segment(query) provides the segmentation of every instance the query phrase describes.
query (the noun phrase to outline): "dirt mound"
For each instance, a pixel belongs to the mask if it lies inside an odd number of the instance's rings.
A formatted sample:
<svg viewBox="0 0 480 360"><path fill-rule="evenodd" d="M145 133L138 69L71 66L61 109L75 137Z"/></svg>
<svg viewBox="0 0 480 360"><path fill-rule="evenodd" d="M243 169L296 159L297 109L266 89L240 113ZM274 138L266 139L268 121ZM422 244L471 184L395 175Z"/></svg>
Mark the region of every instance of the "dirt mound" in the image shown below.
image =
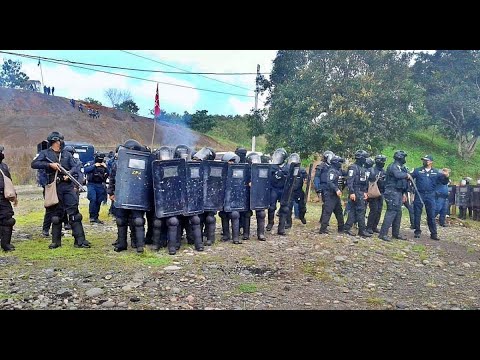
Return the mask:
<svg viewBox="0 0 480 360"><path fill-rule="evenodd" d="M89 117L85 108L83 113L69 104L70 99L24 90L0 88L0 126L2 130L1 143L10 148L31 147L31 153L35 154L36 144L43 140L53 130L59 131L65 135L66 140L88 142L100 147L114 147L128 139L133 138L144 144L150 145L152 136L153 124L152 119L135 115L103 106L96 106L100 114L100 119L93 119ZM155 145L177 145L181 143L195 147L209 146L221 150L222 146L215 140L180 126L159 122L156 127ZM81 102L77 101L76 106Z"/></svg>

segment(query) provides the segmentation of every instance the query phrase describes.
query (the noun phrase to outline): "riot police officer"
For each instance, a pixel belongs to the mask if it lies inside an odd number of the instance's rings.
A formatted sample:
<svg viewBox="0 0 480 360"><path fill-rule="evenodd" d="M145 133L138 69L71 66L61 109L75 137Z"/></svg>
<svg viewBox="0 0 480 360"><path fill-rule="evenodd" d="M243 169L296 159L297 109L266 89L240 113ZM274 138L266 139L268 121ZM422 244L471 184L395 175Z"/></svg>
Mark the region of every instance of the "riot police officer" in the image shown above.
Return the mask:
<svg viewBox="0 0 480 360"><path fill-rule="evenodd" d="M375 233L379 233L378 225L380 220L381 215L383 206L383 196L385 189L385 173L384 169L385 163L387 159L385 155L377 155L374 160L375 166L370 167L370 172L369 181L376 181L379 190L381 195L376 198L371 198L367 199L369 207L369 213L367 221L367 226L366 231L372 234Z"/></svg>
<svg viewBox="0 0 480 360"><path fill-rule="evenodd" d="M74 189L74 185L68 177L58 173L60 165L68 171L75 168L77 166L71 153L64 150L64 139L63 135L55 131L50 134L47 138L49 144L49 148L41 151L31 164L32 169L45 169L48 176L48 183L55 182L59 204L53 205L52 228L52 242L49 246L50 250L61 246L62 219L66 210L74 239L74 246L81 248L90 248L90 243L86 240L82 222L82 216L78 208L78 197Z"/></svg>
<svg viewBox="0 0 480 360"><path fill-rule="evenodd" d="M431 235L430 238L434 240L439 240L437 233L437 229L435 221L435 210L436 206L435 199L435 190L438 184L448 184L449 178L449 172L445 169L440 172L439 170L433 167L433 158L431 155L427 155L421 159L423 162L423 166L415 169L411 175L416 181L416 185L420 196L415 196L414 204L415 238L420 238L421 233L420 224L423 205L420 199L421 196L425 205L427 217L427 221Z"/></svg>
<svg viewBox="0 0 480 360"><path fill-rule="evenodd" d="M249 195L253 185L254 192L257 188L255 187L258 186L258 194L254 193L252 196L256 197L256 200L264 199L265 201L262 206L255 207L255 211L257 223L257 238L261 241L265 241L265 218L266 216L265 209L269 207L270 192L267 186L271 185L268 179L268 172L264 170L264 174L258 176L259 181L253 184L250 182L248 193ZM243 240L249 239L252 210L250 210L245 218ZM261 156L256 153L250 153L247 157L247 161L250 165L262 163ZM250 175L250 179L252 182L253 173L253 167L251 167ZM261 186L260 178L263 182L263 186ZM250 198L246 203L251 203Z"/></svg>
<svg viewBox="0 0 480 360"><path fill-rule="evenodd" d="M466 178L464 178L460 181L460 185L457 188L456 204L459 209L459 219L464 220L466 220L467 216L467 208L471 202L470 197L470 193L468 184Z"/></svg>
<svg viewBox="0 0 480 360"><path fill-rule="evenodd" d="M350 205L347 221L345 225L345 233L352 236L356 236L351 231L352 225L357 221L359 229L358 235L365 237L371 237L372 235L366 231L365 220L365 215L368 185L368 176L365 167L363 166L368 156L367 152L363 150L358 150L355 154L356 161L348 168L347 183L349 194L349 198L348 202Z"/></svg>
<svg viewBox="0 0 480 360"><path fill-rule="evenodd" d="M4 147L0 145L0 240L1 248L6 252L15 250L15 247L11 243L12 234L15 223L14 212L11 203L12 201L15 207L18 202L16 195L14 198L7 199L5 193L5 184L4 177L11 179L11 175L8 168L7 164L3 162L5 156L4 151Z"/></svg>
<svg viewBox="0 0 480 360"><path fill-rule="evenodd" d="M327 186L327 173L330 166L331 159L336 155L332 151L328 150L323 153L323 158L320 164L316 166L314 180L314 186L317 193L322 199L322 213L324 207L325 197L323 194L323 190L325 190Z"/></svg>
<svg viewBox="0 0 480 360"><path fill-rule="evenodd" d="M330 166L327 172L327 185L323 190L323 195L325 200L320 220L321 225L319 233L322 234L328 234L328 228L330 219L333 211L337 220L338 228L338 232L340 233L344 231L344 222L341 198L342 194L342 190L339 185L339 179L342 174L342 170L341 167L345 160L338 156L334 156L330 161Z"/></svg>
<svg viewBox="0 0 480 360"><path fill-rule="evenodd" d="M387 206L387 210L382 225L379 236L379 238L385 241L392 241L387 235L390 227L392 227L392 235L394 239L406 240L406 237L400 234L400 228L402 212L402 202L406 202L406 196L408 189L408 180L412 180L412 178L405 167L407 153L403 150L399 150L394 153L394 162L388 166L386 171L385 190L384 196Z"/></svg>
<svg viewBox="0 0 480 360"><path fill-rule="evenodd" d="M135 232L135 244L137 253L144 253L145 237L145 232L144 227L145 223L144 214L145 212L141 210L132 210L121 208L114 203L117 228L117 232L118 236L117 241L114 246L114 251L119 252L123 251L127 249L127 234L130 217L133 221ZM112 165L112 170L109 176L109 184L108 193L110 200L115 201L116 181L116 177L118 166L118 160ZM136 151L146 151L145 147L141 145L137 140L129 139L124 143L123 148Z"/></svg>
<svg viewBox="0 0 480 360"><path fill-rule="evenodd" d="M84 167L84 172L87 178L87 198L89 201L89 206L90 224L94 223L103 224L103 221L99 220L99 214L101 203L106 201L107 196L106 181L109 175L107 165L105 162L105 154L97 152L94 155L94 160L86 163Z"/></svg>
<svg viewBox="0 0 480 360"><path fill-rule="evenodd" d="M292 225L292 211L294 204L294 202L298 204L299 208L299 218L302 224L306 224L305 214L307 209L306 208L305 193L303 190L303 186L306 181L308 176L305 168L301 167L299 173L295 176L295 180L293 186L292 197L292 201L290 205L285 228L290 228ZM287 163L289 165L293 163L300 163L300 156L296 153L292 153L289 157Z"/></svg>
<svg viewBox="0 0 480 360"><path fill-rule="evenodd" d="M82 163L80 160L79 155L76 150L74 146L70 145L65 146L65 150L71 153L74 159L76 166L70 170L70 173L77 179L79 183L83 185L85 181L82 165ZM65 230L71 230L71 226L68 222L68 216L66 212L65 213L63 220ZM78 200L80 195L80 190L74 183L74 189L77 194ZM50 223L49 225L48 227L50 227Z"/></svg>
<svg viewBox="0 0 480 360"><path fill-rule="evenodd" d="M271 163L271 189L270 206L268 210L268 222L266 230L270 232L274 224L274 220L276 208L276 203L281 200L284 188L289 171L289 166L284 162L287 158L287 154L286 150L282 148L278 148L273 152ZM288 212L288 207L284 210L280 206L280 220L278 221L285 223ZM279 229L279 234L283 235L285 234L284 230Z"/></svg>

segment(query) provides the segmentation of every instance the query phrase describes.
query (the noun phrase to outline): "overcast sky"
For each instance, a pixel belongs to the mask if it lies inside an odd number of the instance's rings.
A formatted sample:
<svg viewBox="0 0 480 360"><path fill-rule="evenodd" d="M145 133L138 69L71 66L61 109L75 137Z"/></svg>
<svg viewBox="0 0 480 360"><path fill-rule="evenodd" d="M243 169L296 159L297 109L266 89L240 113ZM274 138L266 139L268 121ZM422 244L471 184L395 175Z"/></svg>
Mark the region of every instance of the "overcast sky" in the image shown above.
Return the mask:
<svg viewBox="0 0 480 360"><path fill-rule="evenodd" d="M153 70L172 71L181 71L167 65L177 67L190 72L256 72L257 63L261 66L261 72L270 72L277 50L126 50L129 52L161 62L165 65L135 56L119 50L3 50L5 51L87 63ZM160 108L168 112L176 112L182 114L185 110L192 114L197 110L208 110L210 114L218 114L231 115L248 113L254 106L255 75L205 75L211 79L196 75L167 74L102 68L97 69L163 82L193 87L198 89L183 88L159 83ZM104 89L111 88L129 90L140 109L139 115L149 116L149 110L153 109L156 87L156 83L113 75L49 62L42 60L41 65L45 86L55 87L55 95L68 98L83 99L90 96L105 105L111 106L104 94ZM18 60L22 61L22 70L33 80L41 80L40 68L36 59L23 58L0 53L0 58ZM199 88L229 93L225 94L198 90ZM216 79L230 84L221 83L212 79Z"/></svg>

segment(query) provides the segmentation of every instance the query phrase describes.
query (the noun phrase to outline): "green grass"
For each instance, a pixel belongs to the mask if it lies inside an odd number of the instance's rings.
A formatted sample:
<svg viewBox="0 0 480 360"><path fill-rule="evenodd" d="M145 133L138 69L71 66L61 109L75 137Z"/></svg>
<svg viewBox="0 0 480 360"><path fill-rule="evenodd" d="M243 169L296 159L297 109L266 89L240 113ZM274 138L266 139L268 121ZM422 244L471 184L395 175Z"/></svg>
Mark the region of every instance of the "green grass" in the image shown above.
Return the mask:
<svg viewBox="0 0 480 360"><path fill-rule="evenodd" d="M469 176L475 179L480 177L480 150L477 149L471 159L465 161L460 159L457 154L457 143L449 140L442 136L434 129L428 129L408 134L400 141L393 143L384 149L382 153L388 157L387 164L393 159L393 155L396 150L404 150L408 153L406 166L410 169L421 166L423 162L419 159L427 154L433 155L434 159L434 166L437 168L449 167L451 170L450 176L453 182L458 182L463 176Z"/></svg>
<svg viewBox="0 0 480 360"><path fill-rule="evenodd" d="M326 272L327 263L324 259L320 259L313 262L308 262L304 263L302 267L302 271L306 274L311 276L318 280L324 281L331 280L331 276Z"/></svg>
<svg viewBox="0 0 480 360"><path fill-rule="evenodd" d="M244 284L240 284L237 288L239 292L244 293L254 293L258 291L257 285L252 283L242 283Z"/></svg>
<svg viewBox="0 0 480 360"><path fill-rule="evenodd" d="M240 261L241 263L247 266L251 266L255 265L256 261L252 257L248 256L245 256L240 259Z"/></svg>
<svg viewBox="0 0 480 360"><path fill-rule="evenodd" d="M385 302L385 300L380 298L375 297L371 297L366 300L369 305L378 306L380 306L384 304Z"/></svg>

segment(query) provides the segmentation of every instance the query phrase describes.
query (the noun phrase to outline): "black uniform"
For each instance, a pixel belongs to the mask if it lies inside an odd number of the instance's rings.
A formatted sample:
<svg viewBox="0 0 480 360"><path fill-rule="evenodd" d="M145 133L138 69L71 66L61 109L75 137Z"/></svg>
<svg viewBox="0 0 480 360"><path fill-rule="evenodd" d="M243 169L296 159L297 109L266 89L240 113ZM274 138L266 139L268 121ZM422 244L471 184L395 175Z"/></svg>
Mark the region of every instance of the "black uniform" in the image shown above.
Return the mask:
<svg viewBox="0 0 480 360"><path fill-rule="evenodd" d="M384 195L387 206L387 210L384 218L379 237L386 241L390 240L387 236L389 228L392 227L392 237L399 239L405 239L399 234L402 212L402 197L407 194L408 186L407 177L408 179L408 172L404 165L397 161L389 165L386 172L385 191Z"/></svg>
<svg viewBox="0 0 480 360"><path fill-rule="evenodd" d="M305 193L303 190L303 185L308 176L307 171L303 168L301 168L298 175L296 176L295 181L293 186L292 197L292 202L289 207L289 211L287 219L287 223L286 228L290 228L292 225L292 211L294 204L294 202L298 203L299 207L299 218L304 224L306 223L305 218L306 210Z"/></svg>
<svg viewBox="0 0 480 360"><path fill-rule="evenodd" d="M370 169L369 181L377 181L377 185L380 192L381 196L374 198L368 198L367 201L370 209L367 221L367 231L371 233L375 232L377 233L379 232L378 227L382 211L385 188L385 172L383 168L376 165Z"/></svg>
<svg viewBox="0 0 480 360"><path fill-rule="evenodd" d="M0 238L1 248L5 251L11 251L15 249L11 242L13 227L16 221L13 217L14 213L12 206L9 200L5 198L4 191L4 179L2 174L0 172ZM0 168L5 176L11 180L11 175L8 166L3 162L3 154L0 150Z"/></svg>
<svg viewBox="0 0 480 360"><path fill-rule="evenodd" d="M358 160L355 164L351 165L348 169L347 184L349 195L355 194L356 198L354 202L349 198L348 202L350 205L347 221L345 225L345 232L351 235L355 235L349 231L355 222L358 222L359 231L358 235L365 237L370 237L371 235L366 232L365 220L366 202L364 197L368 190L368 178L366 174L366 170Z"/></svg>
<svg viewBox="0 0 480 360"><path fill-rule="evenodd" d="M323 191L324 199L324 204L320 221L321 224L320 233L328 233L327 229L333 211L337 220L338 226L338 231L343 233L344 229L344 222L341 198L337 194L338 191L342 189L339 188L339 179L342 174L341 168L337 168L332 165L327 172L327 182L326 186Z"/></svg>
<svg viewBox="0 0 480 360"><path fill-rule="evenodd" d="M284 166L276 165L275 164L271 166L271 189L270 206L268 210L268 223L266 228L268 232L271 230L274 224L274 220L276 207L276 203L281 200L286 180L289 173L289 167L286 163Z"/></svg>
<svg viewBox="0 0 480 360"><path fill-rule="evenodd" d="M52 206L52 244L48 247L53 248L61 246L62 219L66 210L72 230L72 234L75 240L74 243L75 247L81 247L86 248L90 247L90 243L85 239L85 235L82 223L82 216L78 208L79 203L78 196L70 179L65 180L63 175L59 172L56 178L56 187L59 203ZM57 153L51 148L42 150L36 158L32 161L31 166L34 169L45 169L48 177L48 183L55 181L55 174L57 172L50 167L50 163L47 158L53 161L58 162L68 171L77 167L75 160L70 152L63 150Z"/></svg>

